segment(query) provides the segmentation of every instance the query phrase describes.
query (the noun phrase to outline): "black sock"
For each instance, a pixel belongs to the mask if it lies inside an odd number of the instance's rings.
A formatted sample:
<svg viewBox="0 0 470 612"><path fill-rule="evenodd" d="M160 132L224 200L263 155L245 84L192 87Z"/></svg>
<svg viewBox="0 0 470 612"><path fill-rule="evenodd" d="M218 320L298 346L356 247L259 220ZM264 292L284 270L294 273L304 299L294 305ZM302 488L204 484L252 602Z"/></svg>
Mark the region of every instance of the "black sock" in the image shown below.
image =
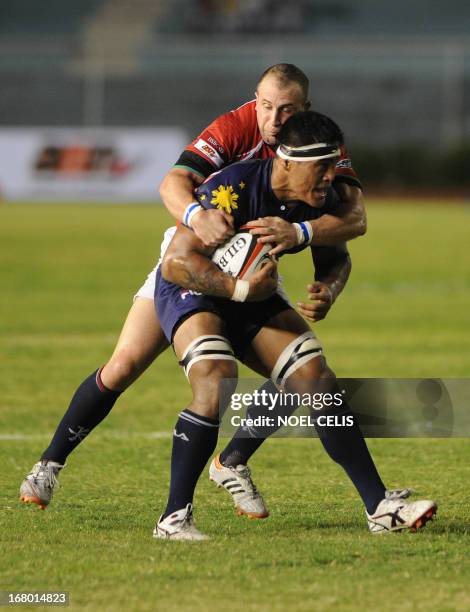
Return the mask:
<svg viewBox="0 0 470 612"><path fill-rule="evenodd" d="M67 457L74 449L107 415L114 405L120 393L106 388L101 381L100 375L101 369L99 369L82 382L76 391L67 410L58 426L49 446L43 453L41 459L47 459L64 464Z"/></svg>
<svg viewBox="0 0 470 612"><path fill-rule="evenodd" d="M270 417L276 416L275 425L254 427L240 426L237 430L232 438L220 454L220 461L222 465L235 467L240 464L246 465L251 457L265 441L270 436L276 432L280 427L277 416L289 416L299 407L298 403L289 403L278 408L270 410L271 404L269 399L260 406L250 406L247 411L245 418L254 419L259 416ZM258 390L259 393L267 392L270 398L279 394L278 389L271 380L267 380Z"/></svg>
<svg viewBox="0 0 470 612"><path fill-rule="evenodd" d="M363 501L368 513L372 514L381 500L385 497L385 487L378 473L356 419L350 409L344 410L344 404L338 419L348 419L352 426L316 426L317 433L326 451L330 457L344 469L356 488Z"/></svg>
<svg viewBox="0 0 470 612"><path fill-rule="evenodd" d="M176 511L186 507L187 503L192 503L195 488L198 480L208 460L215 449L217 442L219 426L219 421L199 415L185 408L179 415L173 434L173 443L171 463L171 470L170 491L167 505L163 518Z"/></svg>

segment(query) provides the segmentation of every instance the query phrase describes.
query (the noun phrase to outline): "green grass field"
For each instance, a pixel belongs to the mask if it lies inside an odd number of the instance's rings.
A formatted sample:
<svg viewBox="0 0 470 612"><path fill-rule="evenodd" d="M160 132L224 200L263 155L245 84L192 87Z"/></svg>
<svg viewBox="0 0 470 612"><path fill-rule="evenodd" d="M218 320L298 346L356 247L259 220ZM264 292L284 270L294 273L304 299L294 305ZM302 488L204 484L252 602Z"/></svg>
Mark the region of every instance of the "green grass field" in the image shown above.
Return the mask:
<svg viewBox="0 0 470 612"><path fill-rule="evenodd" d="M157 258L162 231L171 221L161 207L24 205L0 207L0 335L0 379L1 523L0 590L68 590L72 607L93 610L321 610L470 610L469 510L470 454L468 440L370 440L370 446L388 487L411 486L421 495L435 498L440 506L437 520L420 533L374 537L368 534L359 498L339 468L326 458L318 441L270 439L252 460L253 473L271 508L271 517L263 522L238 519L225 492L216 490L203 475L195 499L197 525L213 539L206 543L170 543L153 540L150 532L166 500L172 427L177 413L190 398L189 388L170 350L120 399L110 417L70 457L52 506L45 512L18 503L18 484L45 447L77 384L109 357L132 297ZM315 326L338 377L470 377L470 209L443 202L430 205L407 202L388 206L370 202L368 235L352 243L353 272L346 290L325 321ZM308 254L284 259L281 266L290 298L300 299L311 276Z"/></svg>

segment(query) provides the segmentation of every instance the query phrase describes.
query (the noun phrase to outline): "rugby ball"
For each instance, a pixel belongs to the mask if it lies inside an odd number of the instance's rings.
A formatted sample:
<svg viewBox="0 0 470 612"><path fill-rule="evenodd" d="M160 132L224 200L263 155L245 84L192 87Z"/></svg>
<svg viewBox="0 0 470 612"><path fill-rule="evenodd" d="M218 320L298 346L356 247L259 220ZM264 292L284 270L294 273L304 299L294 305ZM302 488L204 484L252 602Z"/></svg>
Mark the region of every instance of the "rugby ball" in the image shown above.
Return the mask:
<svg viewBox="0 0 470 612"><path fill-rule="evenodd" d="M268 254L273 247L268 243L265 244L257 242L257 237L247 232L241 232L236 234L214 252L212 260L222 271L232 276L247 280L265 264L270 258Z"/></svg>

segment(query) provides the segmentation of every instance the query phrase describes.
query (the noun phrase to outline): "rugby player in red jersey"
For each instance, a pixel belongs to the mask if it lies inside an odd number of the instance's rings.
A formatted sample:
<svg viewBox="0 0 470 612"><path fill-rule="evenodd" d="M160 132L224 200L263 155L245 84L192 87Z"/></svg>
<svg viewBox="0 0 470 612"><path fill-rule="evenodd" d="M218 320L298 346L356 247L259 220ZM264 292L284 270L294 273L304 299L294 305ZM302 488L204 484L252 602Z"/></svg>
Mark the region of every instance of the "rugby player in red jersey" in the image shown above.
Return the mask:
<svg viewBox="0 0 470 612"><path fill-rule="evenodd" d="M186 148L174 168L169 171L161 186L161 195L166 206L176 219L190 226L204 245L212 246L224 242L233 232L231 217L222 211L203 211L194 201L194 190L211 173L233 162L251 158L266 158L274 155L277 134L285 121L294 113L308 108L308 79L301 70L290 64L278 64L265 71L257 86L256 99L218 118ZM136 295L113 353L107 363L87 377L77 389L49 445L21 485L20 496L21 501L35 503L44 508L50 502L59 472L71 452L109 413L121 393L133 383L168 345L154 310L155 268ZM325 215L309 224L310 242L316 246L326 246L346 241L364 233L366 224L361 189L346 153L343 149L336 165L334 187L341 200L338 215ZM293 226L276 217L269 217L256 222L260 239L276 243L276 252L297 245L299 238ZM325 317L333 302L333 295L323 284L316 282L308 286L308 299L301 308L301 313L313 322ZM172 232L167 232L163 247L171 240Z"/></svg>
<svg viewBox="0 0 470 612"><path fill-rule="evenodd" d="M196 235L208 246L214 246L231 235L231 218L223 212L204 211L199 207L190 208L194 200L194 189L212 173L232 163L254 158L263 159L274 157L278 134L285 121L296 112L309 109L308 92L308 79L298 68L289 64L279 64L265 70L259 81L255 99L219 117L196 138L185 150L174 167L167 175L162 183L160 191L165 204L174 217L183 219L187 216ZM343 146L336 166L334 186L343 203L338 216L329 215L324 219L312 222L313 246L325 246L352 239L364 233L366 226L361 187L346 150ZM276 218L268 218L257 224L264 228L256 232L263 235L263 241L277 242L276 253L296 243L293 229L289 235L277 235Z"/></svg>

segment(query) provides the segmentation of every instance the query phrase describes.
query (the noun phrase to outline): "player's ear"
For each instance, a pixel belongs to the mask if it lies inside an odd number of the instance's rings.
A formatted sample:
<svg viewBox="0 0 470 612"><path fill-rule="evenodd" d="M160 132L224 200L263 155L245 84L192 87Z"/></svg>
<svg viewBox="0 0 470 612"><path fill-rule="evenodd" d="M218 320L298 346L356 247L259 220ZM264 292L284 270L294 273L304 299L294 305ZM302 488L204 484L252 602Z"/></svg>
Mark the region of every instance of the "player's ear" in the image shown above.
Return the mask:
<svg viewBox="0 0 470 612"><path fill-rule="evenodd" d="M311 102L308 100L307 100L304 105L304 110L307 111L311 108Z"/></svg>

